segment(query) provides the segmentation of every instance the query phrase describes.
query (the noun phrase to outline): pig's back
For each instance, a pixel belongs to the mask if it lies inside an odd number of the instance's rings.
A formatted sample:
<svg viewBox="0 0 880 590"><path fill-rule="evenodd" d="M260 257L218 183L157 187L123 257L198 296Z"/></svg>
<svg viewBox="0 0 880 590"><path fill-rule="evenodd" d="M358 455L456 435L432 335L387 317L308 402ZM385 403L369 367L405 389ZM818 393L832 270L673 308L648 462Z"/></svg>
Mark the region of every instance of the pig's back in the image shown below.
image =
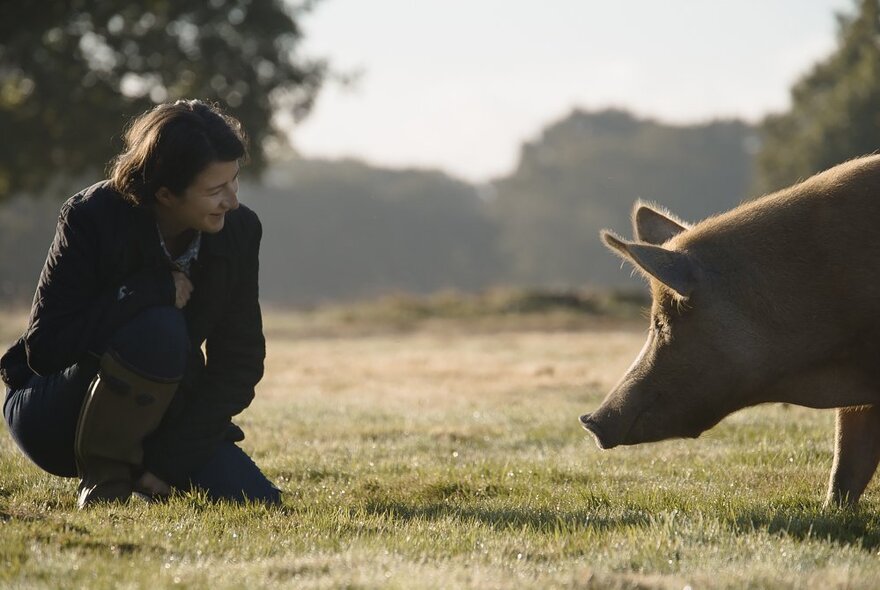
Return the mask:
<svg viewBox="0 0 880 590"><path fill-rule="evenodd" d="M727 212L699 223L670 242L671 248L689 252L713 275L729 278L731 288L742 290L742 298L748 298L750 293L760 293L764 301L773 299L810 314L830 314L842 322L857 324L880 322L880 154L850 161L816 175L799 184L744 204Z"/></svg>

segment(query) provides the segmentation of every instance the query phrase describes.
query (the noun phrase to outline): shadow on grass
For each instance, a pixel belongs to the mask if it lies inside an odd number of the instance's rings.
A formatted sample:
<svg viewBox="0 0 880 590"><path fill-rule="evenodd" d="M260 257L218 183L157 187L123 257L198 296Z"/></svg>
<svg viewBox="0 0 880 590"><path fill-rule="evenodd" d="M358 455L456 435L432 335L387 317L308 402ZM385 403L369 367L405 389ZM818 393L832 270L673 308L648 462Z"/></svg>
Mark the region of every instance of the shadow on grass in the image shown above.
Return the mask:
<svg viewBox="0 0 880 590"><path fill-rule="evenodd" d="M609 515L607 509L586 506L581 510L557 511L545 508L488 507L438 501L411 504L402 500L371 500L363 506L366 511L379 516L404 521L424 521L450 519L479 522L500 531L524 529L542 533L552 533L562 530L571 532L591 530L600 532L621 529L648 529L656 525L656 517L660 512L641 506L623 507ZM823 511L812 507L793 506L777 508L748 507L725 515L720 512L713 515L711 510L700 511L702 517L715 518L737 535L745 535L763 532L776 536L793 538L799 541L814 540L856 547L873 553L880 549L880 516L869 510L835 510ZM681 516L689 518L686 509Z"/></svg>
<svg viewBox="0 0 880 590"><path fill-rule="evenodd" d="M800 541L810 539L828 541L842 545L855 546L873 552L880 548L880 516L868 510L849 510L845 509L822 511L796 507L785 507L777 509L767 508L754 508L732 516L728 521L732 529L739 533L749 533L755 531L765 531L770 534L794 538Z"/></svg>
<svg viewBox="0 0 880 590"><path fill-rule="evenodd" d="M416 506L396 501L374 501L365 505L365 510L370 513L398 520L408 521L415 520L438 520L452 517L459 520L479 522L495 529L503 531L526 528L537 532L550 533L561 529L570 530L588 529L605 530L632 527L644 527L649 525L649 515L641 510L627 512L618 516L605 516L588 509L575 511L556 511L545 509L511 508L486 508L469 506L451 505L447 503L429 503Z"/></svg>

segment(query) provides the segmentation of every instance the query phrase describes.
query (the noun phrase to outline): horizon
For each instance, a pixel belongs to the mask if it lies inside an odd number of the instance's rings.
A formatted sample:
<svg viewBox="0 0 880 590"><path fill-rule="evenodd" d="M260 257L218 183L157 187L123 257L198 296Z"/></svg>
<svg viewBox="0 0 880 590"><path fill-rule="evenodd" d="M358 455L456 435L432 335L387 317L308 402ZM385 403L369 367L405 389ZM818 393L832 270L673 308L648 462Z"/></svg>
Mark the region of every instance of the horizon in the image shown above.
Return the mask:
<svg viewBox="0 0 880 590"><path fill-rule="evenodd" d="M430 173L435 172L444 174L455 180L470 184L476 187L489 185L515 173L519 162L519 156L511 169L500 175L476 180L457 175L453 170L427 164L389 163L375 162L356 154L311 154L295 152L291 153L282 152L268 158L269 165L284 164L291 157L297 161L320 163L352 163L375 169L396 172L405 172L409 171ZM609 106L590 109L575 107L558 117L547 121L537 130L535 134L516 146L517 157L525 144L540 140L541 135L548 129L568 119L578 112L590 115L600 115L606 112L619 112L630 116L639 123L653 123L661 126L685 129L695 129L715 124L734 123L742 123L756 129L757 122L749 121L744 118L724 117L717 117L704 120L679 122L666 120L652 115L644 115L624 107ZM279 181L269 181L269 185Z"/></svg>

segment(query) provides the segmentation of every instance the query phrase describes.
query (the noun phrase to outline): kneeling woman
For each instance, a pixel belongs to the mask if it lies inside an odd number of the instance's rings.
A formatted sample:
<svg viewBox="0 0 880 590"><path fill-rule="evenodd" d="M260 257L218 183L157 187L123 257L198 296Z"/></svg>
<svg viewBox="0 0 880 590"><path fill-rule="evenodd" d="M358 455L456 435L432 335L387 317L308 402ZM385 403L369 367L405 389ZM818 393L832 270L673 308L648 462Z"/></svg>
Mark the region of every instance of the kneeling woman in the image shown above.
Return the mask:
<svg viewBox="0 0 880 590"><path fill-rule="evenodd" d="M239 164L247 152L240 122L197 100L161 105L133 120L126 133L124 150L111 163L110 178L78 193L62 206L55 237L38 284L26 332L0 360L0 375L8 386L3 415L19 448L41 468L55 475L80 478L79 507L102 501L126 501L133 492L156 498L176 489L199 488L215 499L278 503L281 495L237 444L245 435L230 419L248 406L263 372L265 348L258 294L258 258L262 227L256 215L237 201Z"/></svg>

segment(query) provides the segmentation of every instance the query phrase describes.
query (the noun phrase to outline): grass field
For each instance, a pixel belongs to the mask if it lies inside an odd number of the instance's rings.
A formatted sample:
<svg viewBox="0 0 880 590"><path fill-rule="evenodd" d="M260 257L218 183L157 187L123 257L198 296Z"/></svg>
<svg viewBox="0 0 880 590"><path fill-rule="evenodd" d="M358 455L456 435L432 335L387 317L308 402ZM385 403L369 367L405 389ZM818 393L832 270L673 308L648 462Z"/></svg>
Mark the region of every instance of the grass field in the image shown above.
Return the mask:
<svg viewBox="0 0 880 590"><path fill-rule="evenodd" d="M253 406L237 420L249 435L243 445L285 493L284 507L212 505L196 494L178 496L163 506L139 502L78 512L75 508L75 481L46 476L20 456L5 429L0 441L0 587L89 588L514 588L876 588L880 579L880 508L875 485L869 488L858 511L822 511L821 504L831 460L834 413L771 405L738 413L699 439L600 452L577 423L578 415L596 406L642 345L643 326L630 320L581 320L573 313L479 322L472 319L365 321L357 313L327 316L269 312L266 319L269 353L266 375ZM0 315L0 337L16 333L24 320L16 314Z"/></svg>

